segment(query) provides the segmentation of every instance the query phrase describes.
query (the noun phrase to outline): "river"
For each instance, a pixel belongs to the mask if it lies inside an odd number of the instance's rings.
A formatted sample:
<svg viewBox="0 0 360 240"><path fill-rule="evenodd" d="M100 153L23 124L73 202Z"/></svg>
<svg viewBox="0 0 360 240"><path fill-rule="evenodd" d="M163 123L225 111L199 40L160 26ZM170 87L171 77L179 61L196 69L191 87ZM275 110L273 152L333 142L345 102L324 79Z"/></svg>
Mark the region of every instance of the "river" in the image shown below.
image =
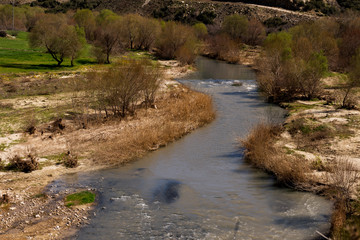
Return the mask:
<svg viewBox="0 0 360 240"><path fill-rule="evenodd" d="M123 167L82 174L68 175L51 185L50 191L56 191L64 186L94 188L99 191L99 201L89 225L82 228L77 235L77 239L260 239L313 239L318 236L316 230L327 234L330 227L331 204L328 200L310 193L299 192L284 188L277 187L274 180L271 176L253 168L244 162L242 152L237 143L237 138L246 136L253 125L262 120L283 121L284 111L276 106L265 103L257 91L254 71L244 66L232 65L200 57L197 62L198 71L180 82L209 94L213 97L218 116L215 121L172 144L151 154L136 162Z"/></svg>

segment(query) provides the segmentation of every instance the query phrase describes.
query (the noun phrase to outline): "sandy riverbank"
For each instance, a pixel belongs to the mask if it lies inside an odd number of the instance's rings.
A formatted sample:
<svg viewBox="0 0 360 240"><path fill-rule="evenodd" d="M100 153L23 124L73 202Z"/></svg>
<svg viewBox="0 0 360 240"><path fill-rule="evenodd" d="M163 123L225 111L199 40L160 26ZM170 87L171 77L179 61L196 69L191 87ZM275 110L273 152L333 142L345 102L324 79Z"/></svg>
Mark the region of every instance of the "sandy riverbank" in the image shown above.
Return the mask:
<svg viewBox="0 0 360 240"><path fill-rule="evenodd" d="M68 120L63 121L66 127L63 131L52 133L38 130L32 135L21 133L14 133L4 134L0 139L0 144L5 147L0 153L0 158L5 159L15 155L25 155L28 151L35 152L39 158L41 169L28 173L5 171L0 172L0 193L9 196L9 203L0 205L0 238L7 239L60 239L68 237L76 233L77 229L89 221L92 205L86 205L70 208L64 206L64 197L74 190L65 190L59 193L46 192L45 187L51 182L65 174L92 171L111 166L124 164L137 159L148 152L164 146L212 120L214 116L210 97L184 87L173 79L186 75L191 71L188 66L182 67L175 61L164 61L160 63L165 67L164 79L161 84L161 89L156 102L156 108L140 109L135 116L119 121L110 121L105 123L90 125L85 129L78 129ZM43 100L41 96L28 97L0 100L17 107L30 107L39 103L47 107L57 101L54 95L52 101ZM70 150L79 157L79 166L75 168L67 168L57 163L59 154L65 153ZM24 100L26 104L20 105Z"/></svg>

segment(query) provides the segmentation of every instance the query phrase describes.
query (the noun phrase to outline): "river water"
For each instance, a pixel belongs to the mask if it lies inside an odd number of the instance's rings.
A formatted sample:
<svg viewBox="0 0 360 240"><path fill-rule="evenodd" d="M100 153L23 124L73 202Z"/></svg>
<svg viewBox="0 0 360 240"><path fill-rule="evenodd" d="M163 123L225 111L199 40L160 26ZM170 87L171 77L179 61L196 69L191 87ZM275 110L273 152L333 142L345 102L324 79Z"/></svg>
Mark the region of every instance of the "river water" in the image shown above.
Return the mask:
<svg viewBox="0 0 360 240"><path fill-rule="evenodd" d="M56 191L64 186L95 188L99 191L99 201L89 225L81 229L77 236L78 239L228 239L312 239L318 236L316 230L325 233L330 229L329 219L331 212L331 203L323 198L309 193L298 192L276 186L272 177L247 165L243 160L243 152L239 149L236 139L245 136L254 124L262 120L283 121L284 111L276 106L265 103L257 92L254 72L247 67L228 64L200 57L197 62L198 72L180 81L196 89L212 95L218 116L214 122L198 130L165 148L161 149L134 163L123 167L84 174L69 175L50 185L50 191ZM232 86L239 82L243 86Z"/></svg>

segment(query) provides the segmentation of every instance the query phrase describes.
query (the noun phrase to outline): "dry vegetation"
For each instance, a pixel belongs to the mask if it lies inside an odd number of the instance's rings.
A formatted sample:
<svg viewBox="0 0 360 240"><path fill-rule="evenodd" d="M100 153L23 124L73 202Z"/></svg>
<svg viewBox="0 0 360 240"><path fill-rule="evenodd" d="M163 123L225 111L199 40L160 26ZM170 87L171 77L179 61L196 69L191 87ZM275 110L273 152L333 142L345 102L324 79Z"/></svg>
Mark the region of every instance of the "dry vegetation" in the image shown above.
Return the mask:
<svg viewBox="0 0 360 240"><path fill-rule="evenodd" d="M302 160L299 156L289 156L281 150L281 148L275 144L279 136L282 131L282 127L280 125L276 125L264 123L260 123L254 127L246 138L240 141L245 150L245 159L250 163L256 167L264 170L276 176L276 178L279 184L300 189L310 189L312 182L308 175L310 171L310 167L308 164L304 164Z"/></svg>
<svg viewBox="0 0 360 240"><path fill-rule="evenodd" d="M180 138L195 129L211 121L214 117L211 97L193 91L170 79L186 74L188 67L180 67L177 62L162 62L166 67L157 67L155 72L149 71L157 64L147 62L144 69L135 64L128 72L144 70L142 81L148 73L155 78L156 93L141 88L123 114L116 114L107 100L99 104L98 98L87 98L88 94L83 88L87 86L86 74L81 73L60 75L19 76L11 82L15 91L4 91L7 98L1 100L1 113L7 114L9 118L2 118L3 131L1 137L0 165L4 167L0 173L0 187L3 198L0 202L0 236L7 239L33 237L48 238L51 234L56 238L60 234L64 237L74 233L75 228L85 223L90 206L80 208L66 208L62 199L69 192L62 192L56 196L44 191L44 187L62 174L89 171L109 166L125 164ZM21 89L29 89L33 94L27 97ZM46 90L47 95L37 95L37 93ZM105 67L99 74L108 74ZM108 109L108 117L103 109L105 105ZM28 149L32 150L36 155L29 154ZM88 90L94 93L94 88ZM17 170L22 170L29 173L24 173ZM25 156L21 158L14 155Z"/></svg>
<svg viewBox="0 0 360 240"><path fill-rule="evenodd" d="M360 179L360 160L358 154L360 112L356 110L345 110L333 105L326 105L326 101L296 101L298 102L284 104L289 111L289 116L282 127L262 123L256 126L242 142L244 148L246 160L252 164L276 176L278 182L297 189L316 192L331 198L334 202L334 212L331 220L332 226L332 238L337 239L358 239L357 226L359 213L358 202L358 186Z"/></svg>

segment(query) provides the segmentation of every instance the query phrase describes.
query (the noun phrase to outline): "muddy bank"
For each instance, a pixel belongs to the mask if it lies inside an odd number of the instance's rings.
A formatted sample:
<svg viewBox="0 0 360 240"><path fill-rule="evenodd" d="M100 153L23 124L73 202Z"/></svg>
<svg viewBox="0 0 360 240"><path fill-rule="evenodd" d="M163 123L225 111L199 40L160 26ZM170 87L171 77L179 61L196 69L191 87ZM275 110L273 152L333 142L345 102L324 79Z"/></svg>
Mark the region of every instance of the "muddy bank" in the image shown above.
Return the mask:
<svg viewBox="0 0 360 240"><path fill-rule="evenodd" d="M30 151L36 153L39 159L41 169L28 173L5 171L0 172L0 195L7 194L9 202L1 205L0 212L0 238L11 239L25 239L29 238L42 239L59 239L69 237L75 233L79 227L88 222L91 217L92 205L83 205L79 207L69 208L64 206L64 197L75 190L64 189L58 192L49 192L44 188L62 174L90 171L126 163L135 160L148 152L164 146L168 143L177 139L197 128L211 121L215 117L209 97L184 87L173 79L184 75L192 70L187 67L181 67L174 61L161 62L165 67L165 76L157 99L155 108L139 110L136 115L120 121L111 121L100 124L89 125L86 129L77 129L71 126L71 121L64 121L66 128L62 131L52 133L37 131L31 136L20 133L13 133L3 134L0 139L3 148L0 154L3 161L16 154L23 155ZM75 168L67 168L58 163L59 156L69 150L78 156L79 166ZM25 107L29 107L39 102L46 105L42 100L38 102L37 95L27 99ZM3 100L16 102L24 100L23 96L21 99L10 99ZM96 191L85 187L84 189Z"/></svg>

